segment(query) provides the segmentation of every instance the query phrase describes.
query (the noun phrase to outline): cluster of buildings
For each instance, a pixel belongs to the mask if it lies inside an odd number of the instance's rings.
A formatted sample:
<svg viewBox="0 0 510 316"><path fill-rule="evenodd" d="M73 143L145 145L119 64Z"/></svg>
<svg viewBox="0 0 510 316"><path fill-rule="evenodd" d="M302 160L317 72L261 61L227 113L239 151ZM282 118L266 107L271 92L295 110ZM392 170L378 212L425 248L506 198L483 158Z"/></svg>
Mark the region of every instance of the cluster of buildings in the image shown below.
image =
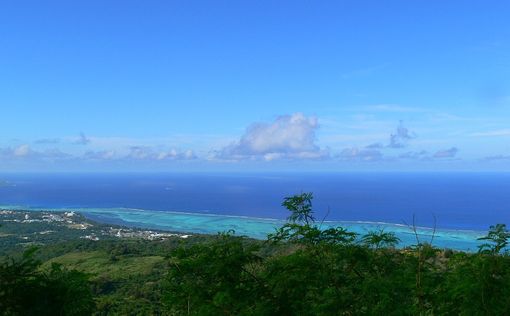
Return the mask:
<svg viewBox="0 0 510 316"><path fill-rule="evenodd" d="M120 228L119 229L111 227L109 232L113 235L120 238L141 238L151 240L162 240L171 237L189 238L189 235L185 235L173 233L160 232L148 230L135 230Z"/></svg>
<svg viewBox="0 0 510 316"><path fill-rule="evenodd" d="M75 217L76 213L72 211L60 213L54 212L27 212L8 210L0 210L0 215L12 215L7 219L3 219L3 221L7 221L23 223L44 222L49 222L47 223L55 222L59 222L69 224L75 224L75 221L72 219ZM90 224L87 225L90 226Z"/></svg>
<svg viewBox="0 0 510 316"><path fill-rule="evenodd" d="M87 234L79 238L96 241L106 237L129 238L139 238L149 240L164 240L170 238L187 238L191 236L189 235L131 228L125 228L113 227L100 224L96 225L89 222L82 216L72 211L60 212L51 212L47 211L35 212L24 211L0 210L0 216L4 217L0 221L9 222L15 222L25 224L40 222L55 223L71 229L88 230ZM56 231L50 230L40 231L39 234L44 234L53 233Z"/></svg>
<svg viewBox="0 0 510 316"><path fill-rule="evenodd" d="M139 230L127 228L118 228L111 227L102 230L101 235L122 238L137 238L149 240L163 240L174 237L182 238L184 239L190 237L190 235L182 234L171 233L161 232L149 230ZM96 233L91 233L80 238L96 241L100 240L100 237Z"/></svg>

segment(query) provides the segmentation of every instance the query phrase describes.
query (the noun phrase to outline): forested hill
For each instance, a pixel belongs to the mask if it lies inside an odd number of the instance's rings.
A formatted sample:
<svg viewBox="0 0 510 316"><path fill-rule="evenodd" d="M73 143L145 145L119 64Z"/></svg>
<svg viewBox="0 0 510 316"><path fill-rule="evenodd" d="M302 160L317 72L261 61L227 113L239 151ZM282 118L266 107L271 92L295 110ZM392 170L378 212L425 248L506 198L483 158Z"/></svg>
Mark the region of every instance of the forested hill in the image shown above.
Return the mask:
<svg viewBox="0 0 510 316"><path fill-rule="evenodd" d="M0 315L382 315L510 315L510 258L506 246L510 235L504 224L491 226L479 253L467 253L435 248L433 244L418 241L416 245L397 250L399 240L393 234L383 231L373 231L361 236L340 227L322 230L314 218L311 193L287 197L282 204L289 210L289 222L262 241L236 236L234 232L224 232L214 236L187 236L107 226L88 221L76 215L54 214L62 217L63 221L38 221L22 212L4 212L0 228L1 256L0 263Z"/></svg>

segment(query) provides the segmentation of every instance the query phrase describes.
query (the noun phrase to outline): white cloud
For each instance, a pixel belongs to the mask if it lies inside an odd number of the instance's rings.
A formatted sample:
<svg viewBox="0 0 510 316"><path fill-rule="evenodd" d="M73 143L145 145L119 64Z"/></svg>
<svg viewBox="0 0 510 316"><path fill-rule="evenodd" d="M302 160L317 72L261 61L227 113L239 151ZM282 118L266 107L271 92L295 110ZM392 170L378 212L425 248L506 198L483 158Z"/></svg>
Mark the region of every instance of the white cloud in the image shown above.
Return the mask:
<svg viewBox="0 0 510 316"><path fill-rule="evenodd" d="M157 156L157 160L188 160L195 159L197 158L195 154L192 150L187 150L180 152L175 149L171 149L171 150L164 152L160 152Z"/></svg>
<svg viewBox="0 0 510 316"><path fill-rule="evenodd" d="M420 151L416 152L414 152L412 151L404 153L398 156L402 159L421 160L430 160L430 157L427 151L423 150Z"/></svg>
<svg viewBox="0 0 510 316"><path fill-rule="evenodd" d="M56 160L60 159L69 158L70 155L62 152L58 149L49 149L42 151L36 151L31 148L28 144L24 144L16 147L12 147L0 148L0 159L11 160L48 160Z"/></svg>
<svg viewBox="0 0 510 316"><path fill-rule="evenodd" d="M319 127L317 118L312 116L308 117L299 112L291 115L278 116L273 123L255 123L249 126L240 140L233 143L214 154L213 158L230 160L261 159L268 161L280 159L317 159L330 156L327 150L322 150L316 143L316 131Z"/></svg>
<svg viewBox="0 0 510 316"><path fill-rule="evenodd" d="M116 151L112 150L103 150L99 151L89 151L84 154L82 158L89 160L110 160L114 159L118 156L117 155Z"/></svg>
<svg viewBox="0 0 510 316"><path fill-rule="evenodd" d="M453 158L456 156L459 150L455 147L451 147L451 148L444 150L440 150L436 152L432 155L430 155L427 151L423 150L415 152L412 151L404 153L398 156L399 159L419 160L426 161L430 161L434 159L438 159Z"/></svg>
<svg viewBox="0 0 510 316"><path fill-rule="evenodd" d="M81 160L86 161L109 161L132 160L157 161L180 160L190 160L198 158L192 150L188 150L180 151L175 149L167 150L156 150L155 148L147 146L135 146L130 148L128 152L120 152L116 150L106 150L88 151L82 154L67 154L55 148L42 151L33 150L29 145L26 144L15 147L0 148L0 160L9 162L20 161L28 162L43 161L71 160L77 162Z"/></svg>
<svg viewBox="0 0 510 316"><path fill-rule="evenodd" d="M137 160L152 159L154 159L157 154L153 152L152 148L145 146L134 146L130 148L130 151L126 157L129 158Z"/></svg>
<svg viewBox="0 0 510 316"><path fill-rule="evenodd" d="M348 148L342 150L339 156L340 160L353 161L378 161L383 159L383 154L379 150L369 149L360 149L356 147Z"/></svg>
<svg viewBox="0 0 510 316"><path fill-rule="evenodd" d="M147 146L134 146L130 148L130 152L125 157L126 159L143 160L154 160L158 161L171 160L190 160L198 158L192 150L179 151L175 149L171 149L167 151L158 151L151 147Z"/></svg>
<svg viewBox="0 0 510 316"><path fill-rule="evenodd" d="M31 155L34 154L34 153L30 147L30 146L25 144L15 148L12 150L12 154L16 157L26 157Z"/></svg>

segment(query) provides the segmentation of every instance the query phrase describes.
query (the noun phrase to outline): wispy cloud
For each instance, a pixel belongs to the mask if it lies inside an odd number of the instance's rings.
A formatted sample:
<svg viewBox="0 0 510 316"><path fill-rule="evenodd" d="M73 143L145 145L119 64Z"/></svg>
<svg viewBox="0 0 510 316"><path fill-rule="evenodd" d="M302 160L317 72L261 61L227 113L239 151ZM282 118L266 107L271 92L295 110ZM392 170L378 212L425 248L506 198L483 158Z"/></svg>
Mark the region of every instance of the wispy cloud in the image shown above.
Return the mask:
<svg viewBox="0 0 510 316"><path fill-rule="evenodd" d="M364 148L371 149L380 149L384 148L384 145L381 143L373 143L368 145Z"/></svg>
<svg viewBox="0 0 510 316"><path fill-rule="evenodd" d="M487 161L509 161L510 159L510 155L495 155L493 156L489 156L482 159L482 160Z"/></svg>
<svg viewBox="0 0 510 316"><path fill-rule="evenodd" d="M510 136L510 129L498 129L500 130L495 130L483 132L472 133L470 136L479 137L493 137L506 136Z"/></svg>
<svg viewBox="0 0 510 316"><path fill-rule="evenodd" d="M39 139L34 141L34 144L56 144L60 143L60 139L58 138L42 138L44 139Z"/></svg>
<svg viewBox="0 0 510 316"><path fill-rule="evenodd" d="M427 151L423 150L419 151L410 151L399 155L398 158L402 159L419 160L430 160L431 158L428 153Z"/></svg>
<svg viewBox="0 0 510 316"><path fill-rule="evenodd" d="M404 113L411 113L428 112L429 110L421 108L405 106L400 105L396 104L379 104L375 105L365 106L365 110L377 112L383 112Z"/></svg>
<svg viewBox="0 0 510 316"><path fill-rule="evenodd" d="M454 147L444 150L437 151L433 156L433 158L437 158L441 159L446 158L454 158L457 154L459 150L455 147Z"/></svg>
<svg viewBox="0 0 510 316"><path fill-rule="evenodd" d="M369 162L378 161L383 159L383 154L378 150L372 149L368 149L352 147L353 148L347 148L341 151L341 152L338 156L339 160L348 161L362 161Z"/></svg>
<svg viewBox="0 0 510 316"><path fill-rule="evenodd" d="M82 155L84 156L80 157L86 160L96 160L103 161L112 160L118 158L117 152L113 150L102 150L98 151L88 151Z"/></svg>

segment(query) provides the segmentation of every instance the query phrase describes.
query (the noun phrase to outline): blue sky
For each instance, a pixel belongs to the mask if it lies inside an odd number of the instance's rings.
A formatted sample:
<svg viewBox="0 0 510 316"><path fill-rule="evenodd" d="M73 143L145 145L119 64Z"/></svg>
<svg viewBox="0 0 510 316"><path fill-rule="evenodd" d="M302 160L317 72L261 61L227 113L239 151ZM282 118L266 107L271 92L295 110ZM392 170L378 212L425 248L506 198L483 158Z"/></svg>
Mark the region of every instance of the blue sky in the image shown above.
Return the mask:
<svg viewBox="0 0 510 316"><path fill-rule="evenodd" d="M510 170L510 4L504 1L217 1L9 1L0 5L0 171L271 170Z"/></svg>

